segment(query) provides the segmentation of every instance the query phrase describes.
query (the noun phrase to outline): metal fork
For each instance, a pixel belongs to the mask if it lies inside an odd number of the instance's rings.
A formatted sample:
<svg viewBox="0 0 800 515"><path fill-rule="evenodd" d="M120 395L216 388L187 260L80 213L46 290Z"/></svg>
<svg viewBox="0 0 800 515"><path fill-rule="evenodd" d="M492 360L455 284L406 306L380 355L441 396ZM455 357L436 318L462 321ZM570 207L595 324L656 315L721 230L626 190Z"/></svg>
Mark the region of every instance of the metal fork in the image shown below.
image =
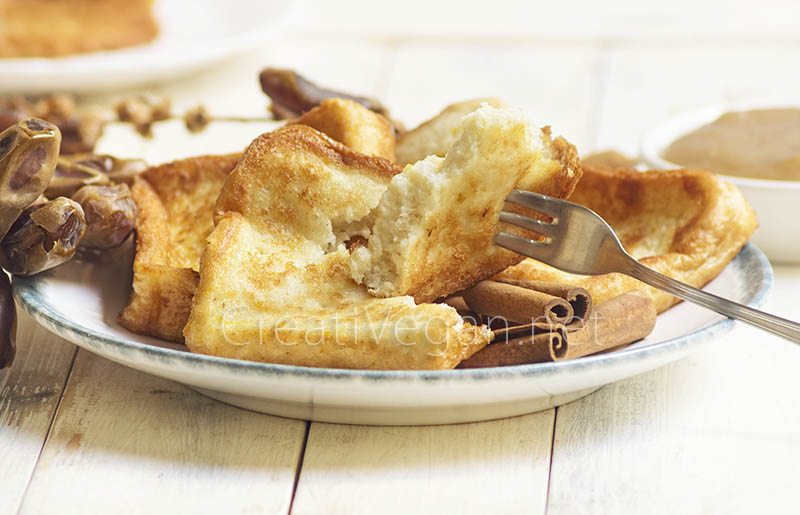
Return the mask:
<svg viewBox="0 0 800 515"><path fill-rule="evenodd" d="M584 275L596 275L616 272L628 275L686 301L692 302L733 319L741 320L759 328L800 344L800 324L743 305L703 291L663 275L641 264L625 251L613 230L601 217L589 209L580 205L532 192L514 190L505 201L551 216L552 222L546 222L505 211L500 213L500 221L524 228L542 235L547 239L541 242L502 232L495 237L495 244L567 272Z"/></svg>

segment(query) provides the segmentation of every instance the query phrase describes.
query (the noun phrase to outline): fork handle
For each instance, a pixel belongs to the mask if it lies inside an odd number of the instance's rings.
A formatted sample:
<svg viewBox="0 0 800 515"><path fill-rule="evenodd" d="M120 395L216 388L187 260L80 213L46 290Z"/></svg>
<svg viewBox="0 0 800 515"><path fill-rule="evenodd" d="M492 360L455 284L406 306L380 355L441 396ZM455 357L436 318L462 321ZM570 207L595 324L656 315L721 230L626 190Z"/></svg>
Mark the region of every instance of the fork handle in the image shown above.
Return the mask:
<svg viewBox="0 0 800 515"><path fill-rule="evenodd" d="M730 318L742 321L796 343L800 344L800 324L792 321L757 310L698 289L661 274L630 258L630 269L625 273L649 285L669 293L683 300L695 303Z"/></svg>

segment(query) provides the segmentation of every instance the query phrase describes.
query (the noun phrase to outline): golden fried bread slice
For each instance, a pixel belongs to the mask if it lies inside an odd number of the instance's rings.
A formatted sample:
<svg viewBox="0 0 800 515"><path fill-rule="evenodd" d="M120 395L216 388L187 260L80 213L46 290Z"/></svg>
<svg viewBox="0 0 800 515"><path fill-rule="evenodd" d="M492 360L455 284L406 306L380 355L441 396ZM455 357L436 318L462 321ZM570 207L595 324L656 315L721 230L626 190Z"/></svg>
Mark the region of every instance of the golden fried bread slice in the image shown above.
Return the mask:
<svg viewBox="0 0 800 515"><path fill-rule="evenodd" d="M151 41L158 35L158 27L152 12L153 0L0 0L0 58L29 57L54 57L89 52L122 48Z"/></svg>
<svg viewBox="0 0 800 515"><path fill-rule="evenodd" d="M395 161L395 139L394 130L391 124L387 119L356 102L344 99L327 99L317 106L289 123L307 125L324 133L355 151L366 155L382 157L391 161Z"/></svg>
<svg viewBox="0 0 800 515"><path fill-rule="evenodd" d="M397 138L396 153L397 162L404 165L417 162L431 155L443 156L458 138L458 128L463 117L485 104L498 108L505 107L505 103L501 100L496 98L481 98L457 103L448 106L436 116L412 130L401 133Z"/></svg>
<svg viewBox="0 0 800 515"><path fill-rule="evenodd" d="M192 299L198 279L199 262L208 236L213 228L213 206L227 176L239 160L240 154L194 157L151 168L145 171L136 180L130 191L138 208L136 254L133 267L133 286L130 301L120 316L120 323L131 331L155 336L174 341L183 341L182 330L188 317Z"/></svg>
<svg viewBox="0 0 800 515"><path fill-rule="evenodd" d="M734 257L757 228L756 215L736 187L707 172L682 170L640 172L626 169L612 170L584 165L584 175L570 200L589 207L611 224L627 251L645 265L661 273L696 287L701 287L717 276ZM586 287L597 304L632 289L642 290L653 298L659 313L679 302L675 297L621 274L611 274L587 277L568 274L531 259L526 260L504 271L499 277L563 282Z"/></svg>
<svg viewBox="0 0 800 515"><path fill-rule="evenodd" d="M457 130L458 138L443 157L431 156L405 168L403 173L394 177L374 212L375 220L367 245L354 250L350 268L355 280L366 285L372 294L382 297L410 295L418 302L429 302L460 290L489 277L522 260L522 256L493 245L493 238L498 231L499 215L508 194L515 188L543 193L561 198L569 196L582 174L575 148L562 138L551 140L549 129L537 130L516 110L495 108L485 105L462 118ZM508 227L507 231L526 233Z"/></svg>
<svg viewBox="0 0 800 515"><path fill-rule="evenodd" d="M377 369L449 369L484 346L492 335L487 328L468 325L449 305L416 305L411 297L376 299L349 277L349 254L340 235L374 209L393 176L401 169L387 160L361 155L309 127L294 124L260 136L253 141L222 189L215 209L217 223L201 261L200 279L189 320L184 331L187 346L194 352L264 362L323 367Z"/></svg>
<svg viewBox="0 0 800 515"><path fill-rule="evenodd" d="M183 342L183 329L188 319L192 299L198 280L199 261L213 226L213 207L227 175L238 161L240 154L228 156L207 156L182 160L146 171L132 188L132 195L140 212L137 227L137 253L134 263L134 278L131 298L120 318L122 324L131 331L179 342ZM358 151L393 157L394 133L388 121L355 102L335 99L327 101L293 122L313 126ZM367 221L360 221L348 227L341 237L365 233Z"/></svg>

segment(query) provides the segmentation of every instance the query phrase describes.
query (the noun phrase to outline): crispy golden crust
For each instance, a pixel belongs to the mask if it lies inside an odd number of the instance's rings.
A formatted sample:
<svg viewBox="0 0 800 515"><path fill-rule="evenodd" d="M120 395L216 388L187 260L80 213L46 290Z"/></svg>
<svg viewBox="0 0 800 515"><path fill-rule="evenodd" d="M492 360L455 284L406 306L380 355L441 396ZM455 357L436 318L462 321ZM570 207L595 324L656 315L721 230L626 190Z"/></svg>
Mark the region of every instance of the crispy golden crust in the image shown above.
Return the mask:
<svg viewBox="0 0 800 515"><path fill-rule="evenodd" d="M337 99L326 99L318 106L289 123L306 125L324 133L360 154L385 158L390 161L395 161L395 136L391 123L382 116L351 100Z"/></svg>
<svg viewBox="0 0 800 515"><path fill-rule="evenodd" d="M570 197L580 183L583 171L576 147L560 136L552 139L550 127L546 126L542 128L544 145L551 152L550 159L554 162L551 166L555 167L555 173L551 174L547 180L527 185L526 189L547 195L566 199ZM538 189L529 189L534 187Z"/></svg>
<svg viewBox="0 0 800 515"><path fill-rule="evenodd" d="M634 170L613 170L584 166L584 175L570 200L589 207L607 220L617 233L626 249L642 263L659 272L696 287L702 287L720 273L735 256L756 229L757 221L755 214L736 187L707 172L688 170L638 172ZM521 263L504 271L500 277L566 282L587 288L597 304L632 289L642 290L653 298L659 313L678 302L676 298L620 274L586 277L567 274L528 258Z"/></svg>
<svg viewBox="0 0 800 515"><path fill-rule="evenodd" d="M256 138L226 182L216 205L217 223L201 261L200 279L184 334L190 351L247 360L321 367L391 369L430 369L451 368L486 344L492 334L486 328L467 325L451 307L439 305L416 305L410 297L375 299L349 277L347 250L338 241L336 234L371 213L398 167L385 160L360 155L309 127L300 125L284 127Z"/></svg>
<svg viewBox="0 0 800 515"><path fill-rule="evenodd" d="M120 323L131 331L151 335L178 342L183 341L182 330L188 318L191 302L197 283L200 257L205 246L205 240L213 228L213 206L227 176L241 157L238 153L224 156L205 156L186 159L145 170L136 180L131 190L132 196L137 205L137 242L132 293L128 304L120 316Z"/></svg>
<svg viewBox="0 0 800 515"><path fill-rule="evenodd" d="M58 0L0 0L0 58L19 57L55 57L74 54L122 48L151 41L158 35L158 27L152 13L153 0Z"/></svg>
<svg viewBox="0 0 800 515"><path fill-rule="evenodd" d="M313 167L304 171L305 178L316 186L321 181L334 179L334 174L326 173L324 167L335 169L345 169L367 182L373 181L375 176L385 183L402 170L399 166L383 158L368 156L357 152L319 131L304 125L288 125L279 129L259 136L248 148L235 179L227 182L215 208L216 218L228 211L243 212L247 209L264 210L249 197L258 194L259 186L263 187L262 181L268 180L275 183L277 189L280 184L293 185L297 180L293 168L284 168L284 161L296 166L310 156L315 158L308 164ZM278 212L270 213L270 218L277 219L290 226L294 223L293 216L296 210L291 206L294 199L310 204L326 213L339 210L346 204L358 205L360 192L356 190L347 191L355 184L346 182L331 182L328 186L337 190L315 190L299 184L296 191L287 190L285 200L271 199L282 206ZM267 178L250 171L262 168L270 170Z"/></svg>

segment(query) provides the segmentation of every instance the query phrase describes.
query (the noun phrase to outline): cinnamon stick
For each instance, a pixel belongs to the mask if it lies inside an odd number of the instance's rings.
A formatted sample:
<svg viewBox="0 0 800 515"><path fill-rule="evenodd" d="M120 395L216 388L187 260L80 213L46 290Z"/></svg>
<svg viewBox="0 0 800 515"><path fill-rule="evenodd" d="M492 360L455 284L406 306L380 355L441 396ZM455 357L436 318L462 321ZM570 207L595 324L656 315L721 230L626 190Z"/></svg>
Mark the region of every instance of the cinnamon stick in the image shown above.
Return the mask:
<svg viewBox="0 0 800 515"><path fill-rule="evenodd" d="M561 324L553 324L543 321L539 321L528 324L520 325L514 325L497 328L491 328L493 333L492 343L496 342L498 343L527 336L556 331L569 331L569 327Z"/></svg>
<svg viewBox="0 0 800 515"><path fill-rule="evenodd" d="M534 363L560 360L567 350L566 337L562 326L553 326L555 330L541 333L531 336L493 343L485 347L468 359L461 362L456 368L460 369L508 366L529 363Z"/></svg>
<svg viewBox="0 0 800 515"><path fill-rule="evenodd" d="M592 298L588 291L584 288L564 283L516 279L499 278L494 281L522 287L565 299L573 308L573 317L572 323L581 320L586 320L591 316L592 304Z"/></svg>
<svg viewBox="0 0 800 515"><path fill-rule="evenodd" d="M519 324L526 324L536 321L545 320L551 324L567 323L571 321L574 315L573 308L565 299L525 287L488 280L477 283L463 292L463 299L472 311L491 317L498 317Z"/></svg>
<svg viewBox="0 0 800 515"><path fill-rule="evenodd" d="M656 323L657 311L651 298L636 290L632 290L595 306L594 314L585 323L583 328L569 334L568 347L563 359L572 359L593 354L628 344L646 337L651 333Z"/></svg>
<svg viewBox="0 0 800 515"><path fill-rule="evenodd" d="M514 332L517 328L511 328L505 333L500 333L508 338L499 340L496 332L494 342L463 362L456 368L467 368L504 366L573 359L620 347L643 338L651 333L655 325L657 314L652 300L640 292L633 290L597 305L589 319L584 321L581 329L569 332L563 326L550 324L530 324L531 328L528 334L521 336Z"/></svg>

